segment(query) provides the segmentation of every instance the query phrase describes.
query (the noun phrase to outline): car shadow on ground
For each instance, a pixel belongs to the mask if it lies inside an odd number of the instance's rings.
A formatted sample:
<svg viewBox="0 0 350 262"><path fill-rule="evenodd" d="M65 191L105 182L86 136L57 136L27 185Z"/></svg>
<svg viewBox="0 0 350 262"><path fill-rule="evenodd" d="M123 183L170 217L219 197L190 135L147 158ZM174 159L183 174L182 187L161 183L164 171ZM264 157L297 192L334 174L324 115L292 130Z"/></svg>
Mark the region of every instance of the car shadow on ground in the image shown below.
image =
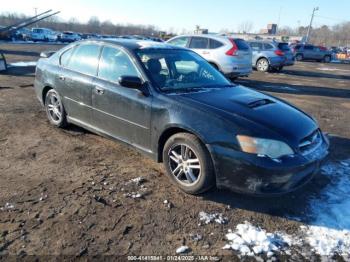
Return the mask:
<svg viewBox="0 0 350 262"><path fill-rule="evenodd" d="M282 71L277 73L282 74L294 76L310 77L321 78L326 78L344 80L350 80L350 76L349 75L337 74L323 73L321 72L309 71L291 70L285 69ZM336 71L340 70L338 69L334 70ZM350 74L350 69L349 72Z"/></svg>
<svg viewBox="0 0 350 262"><path fill-rule="evenodd" d="M234 82L238 84L256 89L260 91L272 92L300 95L323 96L341 98L350 98L350 90L335 88L316 86L296 85L284 83L279 83L267 82L258 80L246 79L239 79Z"/></svg>
<svg viewBox="0 0 350 262"><path fill-rule="evenodd" d="M317 224L312 216L312 212L310 212L310 200L321 199L325 193L325 188L331 184L331 177L325 175L320 171L308 184L294 192L288 194L272 197L257 197L239 194L226 190L213 190L203 195L202 194L203 199L231 206L232 210L236 208L266 214L300 222L310 225L314 225L325 226L329 228L333 228L334 224L330 222L327 224ZM330 153L325 162L325 164L330 163L339 163L339 162L350 158L350 139L338 137L331 137L331 144ZM346 199L349 197L347 194L339 197ZM349 228L342 228L345 229L350 230L350 225ZM339 194L344 194L344 192L339 192ZM350 175L350 173L345 175Z"/></svg>

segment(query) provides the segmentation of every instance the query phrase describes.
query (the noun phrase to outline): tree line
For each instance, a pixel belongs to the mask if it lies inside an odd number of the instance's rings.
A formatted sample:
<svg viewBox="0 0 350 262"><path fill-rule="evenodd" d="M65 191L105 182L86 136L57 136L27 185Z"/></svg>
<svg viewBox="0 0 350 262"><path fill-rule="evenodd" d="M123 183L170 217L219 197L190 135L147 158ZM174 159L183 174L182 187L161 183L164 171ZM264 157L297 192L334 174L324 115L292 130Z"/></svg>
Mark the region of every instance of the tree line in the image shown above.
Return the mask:
<svg viewBox="0 0 350 262"><path fill-rule="evenodd" d="M98 17L91 17L87 23L83 23L79 22L76 18L72 18L66 21L56 16L53 16L34 24L33 24L28 27L40 27L49 28L56 31L72 31L81 33L85 33L107 35L127 35L125 34L134 35L159 36L159 31L155 26L151 25L120 24L115 24L108 20L104 21L100 21ZM30 17L22 14L12 13L0 13L0 26L9 26L21 21Z"/></svg>
<svg viewBox="0 0 350 262"><path fill-rule="evenodd" d="M106 35L135 35L158 36L160 35L160 31L156 26L152 25L116 24L108 20L104 21L100 21L98 17L91 17L87 23L81 23L76 18L72 18L67 21L63 20L57 16L53 16L41 21L37 24L32 25L32 27L38 26L50 28L56 31L71 31L83 33L88 33ZM331 26L324 25L316 28L312 28L310 38L310 42L314 44L328 46L350 46L350 22L346 22ZM0 26L6 26L11 25L29 17L22 14L12 13L0 13ZM294 35L305 36L308 28L307 26L301 26L297 28L292 28L287 26L279 29L278 32L281 35ZM252 22L247 21L239 25L238 30L248 32L252 30L253 26ZM187 33L192 31L183 29L183 31ZM220 31L229 31L224 29ZM174 33L171 28L171 33Z"/></svg>

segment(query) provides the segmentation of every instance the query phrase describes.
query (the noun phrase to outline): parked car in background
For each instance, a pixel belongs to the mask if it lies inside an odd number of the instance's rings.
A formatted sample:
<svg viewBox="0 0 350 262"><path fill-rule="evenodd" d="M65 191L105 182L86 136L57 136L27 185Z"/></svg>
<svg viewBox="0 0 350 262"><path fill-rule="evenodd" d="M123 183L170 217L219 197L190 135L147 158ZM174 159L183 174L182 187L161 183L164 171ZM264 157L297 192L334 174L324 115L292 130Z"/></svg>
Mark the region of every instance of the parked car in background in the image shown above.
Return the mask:
<svg viewBox="0 0 350 262"><path fill-rule="evenodd" d="M13 33L13 37L17 40L21 40L25 41L27 40L31 40L32 31L30 29L26 28L21 28L17 30Z"/></svg>
<svg viewBox="0 0 350 262"><path fill-rule="evenodd" d="M65 42L69 43L74 42L80 40L81 40L81 36L77 33L72 32L68 31L64 31L66 32L61 33L59 36L58 40L62 42Z"/></svg>
<svg viewBox="0 0 350 262"><path fill-rule="evenodd" d="M69 45L49 57L45 55L37 64L34 84L37 96L45 108L50 123L57 127L63 127L69 123L75 124L102 135L122 141L133 146L159 162L163 162L165 170L171 181L188 194L198 194L216 186L220 188L224 187L239 192L260 195L265 195L289 192L307 183L319 169L322 161L328 153L329 142L313 118L295 107L269 95L232 83L198 54L187 49L150 41L120 40L87 40Z"/></svg>
<svg viewBox="0 0 350 262"><path fill-rule="evenodd" d="M166 42L169 44L182 47L186 47L193 50L204 58L217 69L230 78L235 78L243 76L248 76L252 71L251 65L252 53L250 48L246 41L242 39L216 35L183 35L172 38Z"/></svg>
<svg viewBox="0 0 350 262"><path fill-rule="evenodd" d="M313 60L321 62L322 61L326 63L330 62L332 58L332 51L328 50L321 49L320 47L309 44L299 44L294 47L294 54L297 61L308 60Z"/></svg>
<svg viewBox="0 0 350 262"><path fill-rule="evenodd" d="M52 42L57 41L57 35L53 30L46 28L32 28L31 35L31 40L35 42L37 41L41 41Z"/></svg>
<svg viewBox="0 0 350 262"><path fill-rule="evenodd" d="M252 61L252 67L262 72L275 71L281 71L284 66L290 66L294 64L294 56L287 43L281 43L273 41L263 41L253 40L248 42L252 49L253 54Z"/></svg>

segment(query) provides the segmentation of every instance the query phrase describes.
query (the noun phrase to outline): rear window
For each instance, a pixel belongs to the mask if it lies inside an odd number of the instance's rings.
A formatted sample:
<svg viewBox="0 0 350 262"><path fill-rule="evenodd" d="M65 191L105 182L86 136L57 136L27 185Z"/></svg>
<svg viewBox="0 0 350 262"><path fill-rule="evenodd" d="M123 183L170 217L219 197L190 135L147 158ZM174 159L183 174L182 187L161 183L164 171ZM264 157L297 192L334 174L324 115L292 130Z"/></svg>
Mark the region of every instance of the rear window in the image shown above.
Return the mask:
<svg viewBox="0 0 350 262"><path fill-rule="evenodd" d="M241 39L230 39L234 41L236 45L239 50L249 50L250 48L248 44L245 40Z"/></svg>
<svg viewBox="0 0 350 262"><path fill-rule="evenodd" d="M266 50L270 50L274 49L274 46L270 44L266 43L264 43L264 49Z"/></svg>
<svg viewBox="0 0 350 262"><path fill-rule="evenodd" d="M215 49L220 47L224 45L220 42L216 40L212 39L210 39L209 42L209 48L211 49Z"/></svg>
<svg viewBox="0 0 350 262"><path fill-rule="evenodd" d="M279 49L285 51L290 51L290 49L287 43L279 43L278 46Z"/></svg>

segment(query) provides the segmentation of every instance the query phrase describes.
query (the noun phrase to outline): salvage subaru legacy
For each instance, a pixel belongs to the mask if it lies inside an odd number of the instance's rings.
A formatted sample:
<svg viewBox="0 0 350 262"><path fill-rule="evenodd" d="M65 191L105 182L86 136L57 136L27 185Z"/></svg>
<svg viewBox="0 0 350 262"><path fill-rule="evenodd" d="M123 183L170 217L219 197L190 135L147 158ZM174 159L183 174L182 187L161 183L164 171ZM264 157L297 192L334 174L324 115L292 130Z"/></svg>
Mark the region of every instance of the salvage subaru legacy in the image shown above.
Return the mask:
<svg viewBox="0 0 350 262"><path fill-rule="evenodd" d="M74 124L96 133L127 143L150 156L158 162L163 162L167 173L172 181L186 193L196 194L206 191L212 187L227 188L237 192L259 195L280 194L292 191L307 183L319 169L320 165L328 152L329 142L313 118L295 107L279 99L230 82L218 71L195 52L179 47L148 41L103 39L76 42L53 54L44 53L37 65L35 83L36 94L45 108L50 123L57 127L64 127L68 124Z"/></svg>

